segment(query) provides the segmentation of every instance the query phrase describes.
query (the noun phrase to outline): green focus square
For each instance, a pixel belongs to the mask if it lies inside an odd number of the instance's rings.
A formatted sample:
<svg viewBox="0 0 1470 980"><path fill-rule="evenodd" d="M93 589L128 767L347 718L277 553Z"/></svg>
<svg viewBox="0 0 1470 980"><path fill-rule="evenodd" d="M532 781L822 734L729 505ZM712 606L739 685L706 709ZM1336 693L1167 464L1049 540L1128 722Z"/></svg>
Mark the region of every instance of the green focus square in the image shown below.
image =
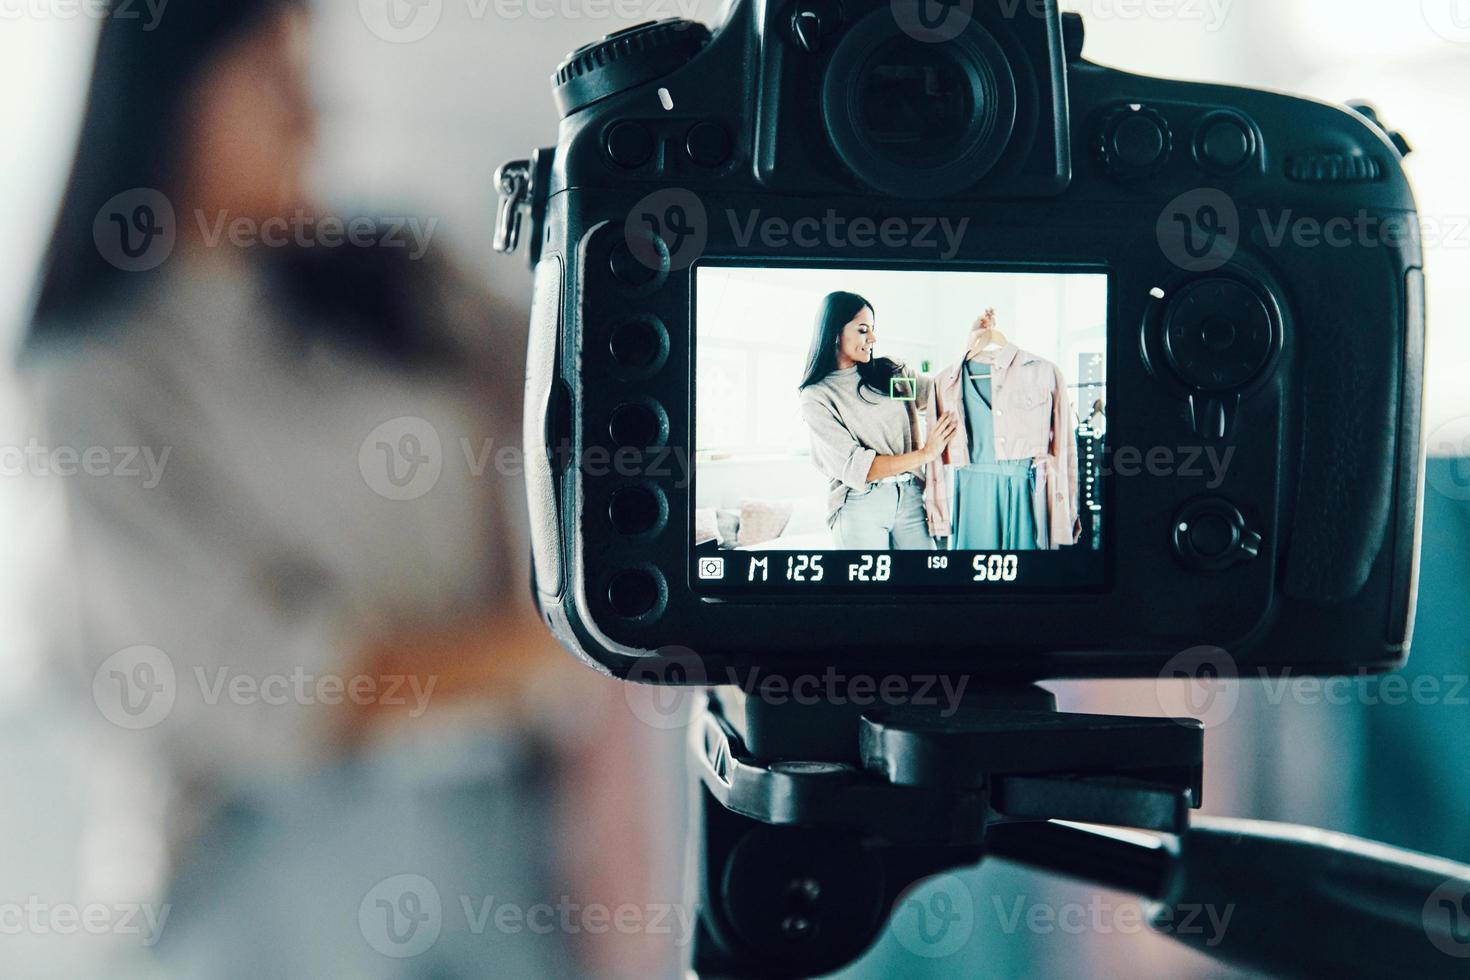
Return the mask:
<svg viewBox="0 0 1470 980"><path fill-rule="evenodd" d="M915 378L897 376L890 379L890 399L900 401L915 402L917 398L917 384Z"/></svg>

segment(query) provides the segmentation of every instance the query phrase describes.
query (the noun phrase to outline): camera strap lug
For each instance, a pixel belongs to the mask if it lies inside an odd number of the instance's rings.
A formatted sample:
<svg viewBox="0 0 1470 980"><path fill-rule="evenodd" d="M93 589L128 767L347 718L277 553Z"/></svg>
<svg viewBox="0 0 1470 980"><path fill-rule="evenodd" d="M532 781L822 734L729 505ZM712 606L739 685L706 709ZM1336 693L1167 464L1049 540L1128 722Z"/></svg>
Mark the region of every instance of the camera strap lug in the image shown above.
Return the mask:
<svg viewBox="0 0 1470 980"><path fill-rule="evenodd" d="M519 245L523 226L524 212L530 208L534 186L534 166L531 160L516 160L505 164L496 172L495 181L499 189L500 200L493 244L495 251L505 254L515 253Z"/></svg>

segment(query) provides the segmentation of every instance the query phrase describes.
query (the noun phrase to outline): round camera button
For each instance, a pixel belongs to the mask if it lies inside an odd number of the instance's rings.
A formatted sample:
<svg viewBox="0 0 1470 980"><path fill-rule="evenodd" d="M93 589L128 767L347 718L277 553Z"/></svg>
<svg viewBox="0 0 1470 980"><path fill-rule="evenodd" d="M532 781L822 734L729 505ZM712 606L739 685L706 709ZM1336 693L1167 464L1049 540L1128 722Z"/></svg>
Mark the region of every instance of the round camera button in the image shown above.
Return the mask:
<svg viewBox="0 0 1470 980"><path fill-rule="evenodd" d="M609 261L610 270L614 278L624 285L633 289L641 289L650 285L659 274L658 270L634 255L632 250L626 243L620 242L611 249Z"/></svg>
<svg viewBox="0 0 1470 980"><path fill-rule="evenodd" d="M628 570L617 573L610 581L607 588L608 603L616 614L627 619L643 618L653 612L661 602L663 591L662 583L654 572L645 570Z"/></svg>
<svg viewBox="0 0 1470 980"><path fill-rule="evenodd" d="M1196 158L1202 167L1220 173L1227 173L1240 169L1256 155L1256 136L1249 124L1235 115L1226 114L1212 116L1201 125L1196 136L1195 147Z"/></svg>
<svg viewBox="0 0 1470 980"><path fill-rule="evenodd" d="M1172 536L1175 554L1190 569L1203 572L1218 572L1258 557L1263 543L1262 536L1250 528L1247 518L1234 504L1222 498L1200 498L1186 505L1176 518Z"/></svg>
<svg viewBox="0 0 1470 980"><path fill-rule="evenodd" d="M668 339L666 330L655 320L643 318L626 321L616 326L610 335L608 347L614 359L624 368L639 372L656 370L668 354Z"/></svg>
<svg viewBox="0 0 1470 980"><path fill-rule="evenodd" d="M728 130L720 123L713 121L699 122L689 130L686 140L686 151L691 161L702 167L713 168L723 165L731 157L732 143Z"/></svg>
<svg viewBox="0 0 1470 980"><path fill-rule="evenodd" d="M642 166L652 158L656 150L657 146L654 136L645 125L637 122L621 121L609 128L605 137L605 149L610 159L619 166L628 169L635 169Z"/></svg>
<svg viewBox="0 0 1470 980"><path fill-rule="evenodd" d="M1160 120L1139 113L1131 115L1121 120L1111 134L1111 143L1114 156L1120 166L1127 168L1145 169L1154 166L1167 149L1167 135Z"/></svg>
<svg viewBox="0 0 1470 980"><path fill-rule="evenodd" d="M661 411L656 411L652 404L624 404L615 409L609 421L609 435L618 448L644 449L661 445L666 436L666 423Z"/></svg>
<svg viewBox="0 0 1470 980"><path fill-rule="evenodd" d="M610 523L619 533L631 536L645 535L658 528L666 518L665 502L658 491L642 487L634 486L618 489L610 498L608 511Z"/></svg>

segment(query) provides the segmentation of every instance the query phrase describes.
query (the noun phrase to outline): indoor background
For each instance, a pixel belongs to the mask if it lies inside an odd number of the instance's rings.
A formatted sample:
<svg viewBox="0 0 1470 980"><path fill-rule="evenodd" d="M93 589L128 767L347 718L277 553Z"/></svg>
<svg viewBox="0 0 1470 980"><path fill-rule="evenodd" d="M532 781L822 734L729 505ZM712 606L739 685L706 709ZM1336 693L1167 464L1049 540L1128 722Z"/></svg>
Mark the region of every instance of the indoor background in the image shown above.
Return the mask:
<svg viewBox="0 0 1470 980"><path fill-rule="evenodd" d="M1138 72L1271 88L1334 101L1368 98L1417 151L1407 161L1425 222L1430 330L1427 409L1431 468L1426 494L1422 596L1410 680L1428 678L1438 693L1392 704L1375 695L1379 681L1359 681L1337 702L1303 690L1241 686L1234 712L1213 724L1207 739L1208 813L1303 821L1470 861L1470 787L1462 764L1470 743L1463 679L1470 673L1470 606L1470 387L1462 376L1470 357L1470 183L1464 176L1470 133L1463 124L1470 81L1470 8L1459 0L1074 0L1064 5L1087 16L1089 58ZM523 308L530 290L523 257L496 257L489 249L496 199L491 177L499 163L555 141L556 121L547 78L569 49L628 24L678 14L712 19L713 5L692 0L524 0L429 0L424 36L384 38L382 0L316 4L314 66L324 125L319 183L328 201L345 210L424 217L483 283ZM29 899L79 903L114 880L146 880L160 844L147 828L109 823L93 804L103 783L141 778L104 763L109 740L46 696L37 570L55 547L60 511L47 480L9 473L0 478L0 666L0 907L23 906ZM84 2L0 0L0 342L13 353L70 158L95 26ZM1208 961L1124 925L1127 900L995 865L960 876L975 905L967 940L943 959L924 958L894 934L848 977L1231 976ZM7 976L128 976L111 964L115 946L137 937L60 935L56 930L12 929L0 920L0 971ZM666 829L659 880L678 881L682 776L671 762L658 783L608 819ZM1159 712L1153 683L1057 685L1064 706ZM23 447L33 435L16 384L0 379L0 446ZM1098 905L1112 911L1078 929L1031 927L1011 910ZM655 725L646 732L646 750L667 762L679 759L677 726ZM518 324L486 324L504 353L505 372L521 371ZM657 970L671 976L679 951L658 936ZM357 899L319 912L326 920L355 922ZM136 976L154 976L146 959L136 958ZM593 975L639 975L610 966ZM396 975L419 976L409 960Z"/></svg>

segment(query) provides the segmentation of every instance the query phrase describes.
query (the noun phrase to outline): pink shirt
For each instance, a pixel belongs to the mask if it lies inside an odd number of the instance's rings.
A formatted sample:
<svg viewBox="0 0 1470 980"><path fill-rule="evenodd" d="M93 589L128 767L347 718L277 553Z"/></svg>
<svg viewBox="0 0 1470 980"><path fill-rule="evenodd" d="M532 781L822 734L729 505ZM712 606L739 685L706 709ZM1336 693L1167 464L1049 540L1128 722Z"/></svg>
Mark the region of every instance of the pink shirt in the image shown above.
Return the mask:
<svg viewBox="0 0 1470 980"><path fill-rule="evenodd" d="M1038 470L1037 493L1034 503L1039 528L1046 528L1051 549L1077 543L1079 535L1077 451L1070 398L1060 368L1040 357L1010 345L979 356L972 363L993 365L992 382L997 457L1002 460L1034 460ZM962 359L937 374L925 411L930 426L948 412L958 417L959 429L941 458L928 465L924 497L930 532L935 537L951 537L951 467L969 465L969 440L963 400L962 375L966 361Z"/></svg>

